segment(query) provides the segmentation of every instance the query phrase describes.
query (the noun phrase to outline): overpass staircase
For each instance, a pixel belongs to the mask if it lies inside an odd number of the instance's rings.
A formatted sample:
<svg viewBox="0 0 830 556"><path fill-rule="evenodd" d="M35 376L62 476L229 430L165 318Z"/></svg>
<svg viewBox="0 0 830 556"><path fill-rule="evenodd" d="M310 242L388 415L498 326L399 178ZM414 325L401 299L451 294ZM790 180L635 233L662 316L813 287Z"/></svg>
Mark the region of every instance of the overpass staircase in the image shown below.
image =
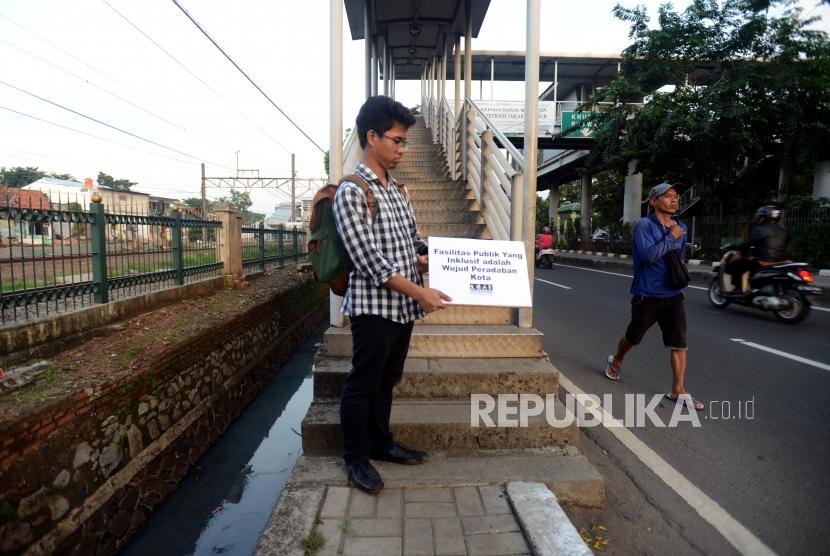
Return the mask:
<svg viewBox="0 0 830 556"><path fill-rule="evenodd" d="M415 325L402 380L396 387L390 427L399 443L431 453L425 465L406 466L374 461L388 487L479 485L518 480L545 482L562 502L595 507L603 504L604 488L602 477L579 451L580 433L575 423L557 427L550 426L543 415L530 418L527 427L471 427L471 394L539 394L557 394L559 374L543 349L543 334L536 329L518 327L515 308L453 306L431 314ZM492 238L474 191L463 180L453 178L446 150L433 141L434 134L420 117L408 134L411 146L393 175L407 185L422 237L441 236L488 239ZM295 481L312 480L331 485L346 485L347 474L341 458L342 440L339 418L339 397L351 366L352 340L349 325L328 328L316 359L314 377L314 398L302 425L303 453L295 469ZM555 403L555 415L561 419L567 414L564 405Z"/></svg>

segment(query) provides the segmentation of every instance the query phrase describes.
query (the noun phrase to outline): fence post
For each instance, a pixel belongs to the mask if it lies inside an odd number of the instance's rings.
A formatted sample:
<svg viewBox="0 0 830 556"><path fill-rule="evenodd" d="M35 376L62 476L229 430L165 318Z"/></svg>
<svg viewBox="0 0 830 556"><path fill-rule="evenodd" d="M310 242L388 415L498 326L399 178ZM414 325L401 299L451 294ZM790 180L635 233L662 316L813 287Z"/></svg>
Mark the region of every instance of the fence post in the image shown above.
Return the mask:
<svg viewBox="0 0 830 556"><path fill-rule="evenodd" d="M299 259L299 243L298 241L299 237L299 233L296 229L292 231L292 240L294 257L294 261L297 262Z"/></svg>
<svg viewBox="0 0 830 556"><path fill-rule="evenodd" d="M216 206L214 211L222 226L219 232L219 248L221 261L223 265L222 272L226 286L232 286L235 280L241 280L243 274L242 263L241 218L241 213L227 203L221 203Z"/></svg>
<svg viewBox="0 0 830 556"><path fill-rule="evenodd" d="M175 274L175 285L184 285L184 269L183 252L182 229L182 216L179 210L178 206L173 206L173 224L171 232L172 246L172 263Z"/></svg>
<svg viewBox="0 0 830 556"><path fill-rule="evenodd" d="M92 202L89 207L93 217L91 225L92 244L91 248L92 254L92 264L93 280L97 288L94 294L94 299L95 303L108 303L108 287L106 253L106 227L105 208L101 201L100 195L93 195Z"/></svg>
<svg viewBox="0 0 830 556"><path fill-rule="evenodd" d="M265 270L265 241L264 226L264 222L259 222L258 242L259 250L260 266L260 270Z"/></svg>

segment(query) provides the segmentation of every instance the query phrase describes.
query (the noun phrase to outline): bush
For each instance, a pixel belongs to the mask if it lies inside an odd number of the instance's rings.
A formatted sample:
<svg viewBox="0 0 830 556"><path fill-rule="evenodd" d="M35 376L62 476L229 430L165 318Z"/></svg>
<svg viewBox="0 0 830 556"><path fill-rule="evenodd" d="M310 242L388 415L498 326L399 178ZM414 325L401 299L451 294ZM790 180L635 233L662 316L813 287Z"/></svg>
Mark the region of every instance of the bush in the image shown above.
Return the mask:
<svg viewBox="0 0 830 556"><path fill-rule="evenodd" d="M812 266L819 268L830 268L830 244L827 240L830 235L830 221L804 223L795 225L790 231L790 250L794 259L807 262Z"/></svg>

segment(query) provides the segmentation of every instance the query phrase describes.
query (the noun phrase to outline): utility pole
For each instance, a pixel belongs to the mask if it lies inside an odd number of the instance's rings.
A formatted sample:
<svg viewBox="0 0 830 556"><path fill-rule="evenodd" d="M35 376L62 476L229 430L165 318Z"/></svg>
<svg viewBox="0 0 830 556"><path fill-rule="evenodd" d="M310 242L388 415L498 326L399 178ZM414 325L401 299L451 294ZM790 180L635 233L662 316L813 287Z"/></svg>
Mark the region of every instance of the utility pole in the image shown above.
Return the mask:
<svg viewBox="0 0 830 556"><path fill-rule="evenodd" d="M201 163L201 215L203 219L206 214L206 186L205 167L205 163Z"/></svg>
<svg viewBox="0 0 830 556"><path fill-rule="evenodd" d="M292 223L297 221L296 209L295 190L296 179L295 164L295 155L293 152L291 155L291 205Z"/></svg>

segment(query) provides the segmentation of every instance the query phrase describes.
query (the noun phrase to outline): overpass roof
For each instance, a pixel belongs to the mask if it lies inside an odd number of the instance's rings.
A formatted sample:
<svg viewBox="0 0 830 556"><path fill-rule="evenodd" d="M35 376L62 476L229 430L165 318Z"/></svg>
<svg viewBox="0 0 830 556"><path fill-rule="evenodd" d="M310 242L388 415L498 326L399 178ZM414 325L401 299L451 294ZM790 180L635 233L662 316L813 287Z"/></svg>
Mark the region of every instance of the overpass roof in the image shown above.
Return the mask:
<svg viewBox="0 0 830 556"><path fill-rule="evenodd" d="M392 52L396 79L420 80L422 65L442 51L444 36L451 45L457 35L464 36L466 27L465 0L376 0L369 3L369 36L373 38L383 37ZM353 40L365 39L367 35L364 18L364 12L367 0L345 0L346 13L351 34ZM469 0L473 37L477 37L491 0Z"/></svg>

